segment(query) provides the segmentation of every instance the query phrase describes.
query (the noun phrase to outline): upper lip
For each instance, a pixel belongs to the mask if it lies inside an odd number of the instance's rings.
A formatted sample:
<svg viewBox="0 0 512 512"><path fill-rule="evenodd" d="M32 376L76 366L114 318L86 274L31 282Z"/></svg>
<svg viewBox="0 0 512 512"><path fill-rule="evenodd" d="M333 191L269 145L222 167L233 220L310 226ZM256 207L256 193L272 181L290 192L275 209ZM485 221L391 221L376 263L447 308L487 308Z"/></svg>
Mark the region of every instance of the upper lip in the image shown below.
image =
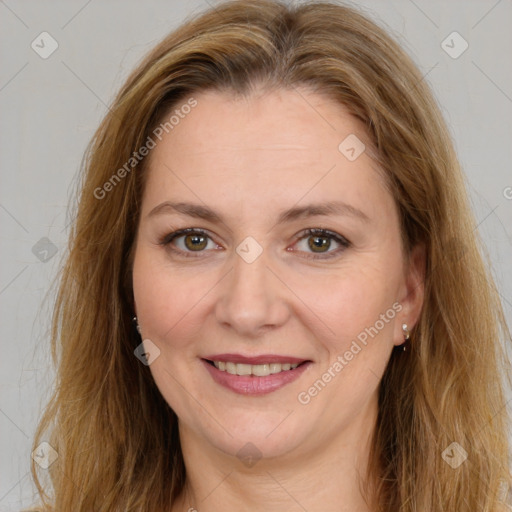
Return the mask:
<svg viewBox="0 0 512 512"><path fill-rule="evenodd" d="M289 363L293 364L308 361L307 359L294 357L271 354L264 354L256 356L247 357L240 354L222 353L224 354L219 354L207 356L203 358L212 361L217 361L230 362L240 364L248 364L255 365L269 363Z"/></svg>

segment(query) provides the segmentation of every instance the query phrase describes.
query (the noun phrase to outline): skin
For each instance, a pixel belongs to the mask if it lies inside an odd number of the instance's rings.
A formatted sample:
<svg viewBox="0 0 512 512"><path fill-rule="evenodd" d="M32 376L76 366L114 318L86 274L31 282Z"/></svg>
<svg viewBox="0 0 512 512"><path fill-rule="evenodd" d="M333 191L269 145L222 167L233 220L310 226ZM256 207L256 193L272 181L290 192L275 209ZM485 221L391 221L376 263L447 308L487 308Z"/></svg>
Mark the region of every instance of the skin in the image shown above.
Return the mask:
<svg viewBox="0 0 512 512"><path fill-rule="evenodd" d="M187 486L172 511L252 510L371 511L358 487L366 469L370 437L376 423L378 386L394 346L404 343L403 322L411 329L417 320L423 298L421 250L417 249L407 258L402 249L397 208L374 162L365 151L352 163L337 148L350 133L369 144L362 126L341 106L321 95L303 89L253 93L243 100L226 93L208 91L194 95L198 105L152 149L137 238L133 268L134 301L143 339L150 339L161 351L149 368L162 395L177 414L187 474ZM281 354L314 361L296 381L264 396L240 395L216 383L205 369L201 357L227 352L246 355ZM299 403L298 394L308 390L366 328L371 326L397 302L401 309L308 404ZM277 224L278 214L291 207L340 200L363 212L367 219L352 215L317 215ZM212 209L222 216L223 222L195 218L171 211L148 215L164 201L195 203ZM184 236L166 246L159 242L167 235L181 228L200 228L208 232L208 245L201 251L187 252ZM331 238L327 252L314 252L308 244L307 228L325 228L350 240L346 249ZM236 247L249 235L261 246L262 254L250 264L237 254ZM235 454L250 441L262 457L252 468L242 462Z"/></svg>

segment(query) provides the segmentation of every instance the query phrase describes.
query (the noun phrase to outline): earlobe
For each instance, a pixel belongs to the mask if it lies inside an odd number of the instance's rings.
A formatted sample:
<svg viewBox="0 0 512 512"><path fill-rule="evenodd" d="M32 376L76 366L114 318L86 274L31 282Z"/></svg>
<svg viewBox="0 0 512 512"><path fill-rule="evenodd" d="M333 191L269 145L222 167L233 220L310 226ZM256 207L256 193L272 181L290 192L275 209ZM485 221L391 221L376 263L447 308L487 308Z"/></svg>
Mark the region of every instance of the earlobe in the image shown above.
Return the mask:
<svg viewBox="0 0 512 512"><path fill-rule="evenodd" d="M404 275L404 283L400 303L402 306L401 318L402 320L397 328L396 345L401 345L404 341L404 336L402 324L406 324L409 332L416 324L420 316L424 299L424 295L426 252L423 244L417 244L410 252L409 256L405 264Z"/></svg>

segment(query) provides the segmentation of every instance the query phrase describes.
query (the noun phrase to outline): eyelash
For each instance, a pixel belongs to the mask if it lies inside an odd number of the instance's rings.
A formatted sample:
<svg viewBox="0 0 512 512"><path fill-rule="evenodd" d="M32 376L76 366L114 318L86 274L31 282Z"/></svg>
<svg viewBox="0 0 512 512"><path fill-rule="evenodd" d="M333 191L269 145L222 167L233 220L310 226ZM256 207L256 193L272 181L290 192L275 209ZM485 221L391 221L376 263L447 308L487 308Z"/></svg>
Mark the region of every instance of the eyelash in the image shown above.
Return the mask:
<svg viewBox="0 0 512 512"><path fill-rule="evenodd" d="M306 257L308 259L328 259L334 257L347 248L351 246L351 242L344 237L334 232L321 228L308 228L300 233L295 243L312 236L316 236L326 238L331 238L341 246L333 251L315 254L310 252ZM171 246L171 242L183 235L195 234L205 236L211 240L211 238L206 231L199 228L184 228L168 234L161 239L159 243L164 246L169 246L173 252L177 252L186 257L198 257L199 255L195 256L192 251L182 251ZM198 253L205 252L203 251L197 251Z"/></svg>

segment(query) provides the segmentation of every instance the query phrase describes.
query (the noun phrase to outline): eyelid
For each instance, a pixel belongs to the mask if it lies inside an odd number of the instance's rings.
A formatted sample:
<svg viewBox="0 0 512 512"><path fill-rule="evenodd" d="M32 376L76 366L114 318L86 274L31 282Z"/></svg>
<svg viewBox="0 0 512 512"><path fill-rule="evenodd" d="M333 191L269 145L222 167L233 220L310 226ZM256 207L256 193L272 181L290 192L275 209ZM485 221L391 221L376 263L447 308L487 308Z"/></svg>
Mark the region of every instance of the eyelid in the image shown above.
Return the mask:
<svg viewBox="0 0 512 512"><path fill-rule="evenodd" d="M212 238L207 231L201 228L182 228L184 229L179 229L165 235L159 240L159 244L163 245L167 245L176 238L183 235L192 234L199 234L207 236L211 239Z"/></svg>

